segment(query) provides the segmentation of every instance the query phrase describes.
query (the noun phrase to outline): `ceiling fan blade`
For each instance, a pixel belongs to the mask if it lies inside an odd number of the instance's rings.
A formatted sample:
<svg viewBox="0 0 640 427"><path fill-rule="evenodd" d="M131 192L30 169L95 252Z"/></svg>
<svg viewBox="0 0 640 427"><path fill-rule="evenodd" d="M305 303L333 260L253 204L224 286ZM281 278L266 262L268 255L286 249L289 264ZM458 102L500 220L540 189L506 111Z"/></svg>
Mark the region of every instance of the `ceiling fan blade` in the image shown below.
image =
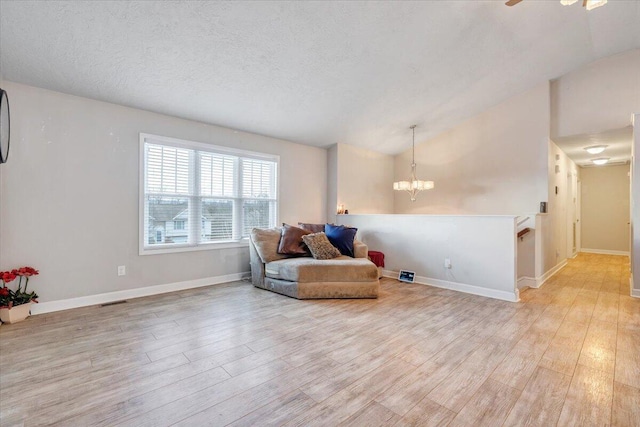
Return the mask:
<svg viewBox="0 0 640 427"><path fill-rule="evenodd" d="M505 4L508 6L513 6L521 2L523 0L508 0Z"/></svg>

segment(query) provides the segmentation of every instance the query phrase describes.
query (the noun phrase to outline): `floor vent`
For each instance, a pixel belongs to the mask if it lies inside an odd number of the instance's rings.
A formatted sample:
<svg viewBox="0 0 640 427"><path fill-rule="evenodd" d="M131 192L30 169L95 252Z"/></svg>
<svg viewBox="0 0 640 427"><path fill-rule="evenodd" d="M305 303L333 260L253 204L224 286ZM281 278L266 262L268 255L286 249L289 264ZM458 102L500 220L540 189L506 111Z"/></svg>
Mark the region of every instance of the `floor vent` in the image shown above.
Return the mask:
<svg viewBox="0 0 640 427"><path fill-rule="evenodd" d="M125 300L119 300L121 301L117 301L101 304L100 306L102 307L106 307L121 304L127 303L127 301Z"/></svg>

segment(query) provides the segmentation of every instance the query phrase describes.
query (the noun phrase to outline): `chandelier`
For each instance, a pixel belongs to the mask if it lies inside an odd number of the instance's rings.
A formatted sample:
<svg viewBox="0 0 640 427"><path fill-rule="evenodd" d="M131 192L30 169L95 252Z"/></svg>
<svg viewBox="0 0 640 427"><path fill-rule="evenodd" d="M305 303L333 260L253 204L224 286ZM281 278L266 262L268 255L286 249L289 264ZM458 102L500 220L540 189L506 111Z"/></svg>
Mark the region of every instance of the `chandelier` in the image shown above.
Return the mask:
<svg viewBox="0 0 640 427"><path fill-rule="evenodd" d="M393 183L393 189L397 191L408 191L412 202L416 200L416 196L420 191L434 189L434 181L426 181L418 180L416 176L415 149L415 131L416 125L412 125L411 128L413 133L412 146L412 152L411 175L409 181L399 181Z"/></svg>

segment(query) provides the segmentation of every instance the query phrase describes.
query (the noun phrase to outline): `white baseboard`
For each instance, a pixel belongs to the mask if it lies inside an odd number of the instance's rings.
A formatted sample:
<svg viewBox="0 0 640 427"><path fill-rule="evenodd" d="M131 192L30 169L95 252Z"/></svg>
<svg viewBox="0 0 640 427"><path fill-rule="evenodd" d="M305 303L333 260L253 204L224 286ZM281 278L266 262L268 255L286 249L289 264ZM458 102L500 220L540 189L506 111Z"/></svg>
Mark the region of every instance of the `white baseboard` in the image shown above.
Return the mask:
<svg viewBox="0 0 640 427"><path fill-rule="evenodd" d="M529 287L535 288L539 288L551 277L555 274L561 269L567 265L567 260L563 260L554 267L549 270L539 277L536 277L536 281L535 286L531 286Z"/></svg>
<svg viewBox="0 0 640 427"><path fill-rule="evenodd" d="M630 282L631 296L636 298L640 298L640 289L635 289L634 286L633 277L633 273L630 277Z"/></svg>
<svg viewBox="0 0 640 427"><path fill-rule="evenodd" d="M630 255L629 251L620 251L610 250L596 249L582 248L581 247L580 252L597 254L610 255L615 255L628 256Z"/></svg>
<svg viewBox="0 0 640 427"><path fill-rule="evenodd" d="M119 291L53 301L43 302L37 304L33 304L31 310L33 315L41 314L69 309L89 306L123 300L189 289L208 286L240 280L250 274L250 272L241 272L232 274L178 282Z"/></svg>
<svg viewBox="0 0 640 427"><path fill-rule="evenodd" d="M519 301L519 293L515 288L513 293L509 292L460 283L437 279L430 278L422 276L415 276L415 280L414 283L452 290L476 295L498 299L513 302ZM398 272L390 270L383 270L383 276L398 279Z"/></svg>
<svg viewBox="0 0 640 427"><path fill-rule="evenodd" d="M383 277L392 278L397 279L399 273L395 271L383 269L382 272Z"/></svg>
<svg viewBox="0 0 640 427"><path fill-rule="evenodd" d="M538 283L536 278L528 277L524 276L526 277L522 277L517 280L517 287L518 289L522 289L527 287L531 287L535 288L539 287L537 283Z"/></svg>

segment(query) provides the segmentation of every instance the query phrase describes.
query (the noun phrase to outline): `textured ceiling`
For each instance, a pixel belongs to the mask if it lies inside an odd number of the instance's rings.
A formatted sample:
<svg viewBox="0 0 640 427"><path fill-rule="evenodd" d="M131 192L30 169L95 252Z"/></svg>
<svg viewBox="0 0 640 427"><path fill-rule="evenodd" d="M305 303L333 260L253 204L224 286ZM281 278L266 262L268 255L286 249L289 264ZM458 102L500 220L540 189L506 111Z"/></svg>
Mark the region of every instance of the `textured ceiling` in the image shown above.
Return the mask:
<svg viewBox="0 0 640 427"><path fill-rule="evenodd" d="M359 2L279 2L57 1L4 1L0 1L0 74L5 79L54 90L318 146L326 146L338 142L355 145L386 153L397 153L411 146L408 125L417 123L416 143L435 135L509 97L594 60L640 46L640 1L610 0L608 5L589 12L577 4L565 8L557 1L526 0L511 9L499 1Z"/></svg>

